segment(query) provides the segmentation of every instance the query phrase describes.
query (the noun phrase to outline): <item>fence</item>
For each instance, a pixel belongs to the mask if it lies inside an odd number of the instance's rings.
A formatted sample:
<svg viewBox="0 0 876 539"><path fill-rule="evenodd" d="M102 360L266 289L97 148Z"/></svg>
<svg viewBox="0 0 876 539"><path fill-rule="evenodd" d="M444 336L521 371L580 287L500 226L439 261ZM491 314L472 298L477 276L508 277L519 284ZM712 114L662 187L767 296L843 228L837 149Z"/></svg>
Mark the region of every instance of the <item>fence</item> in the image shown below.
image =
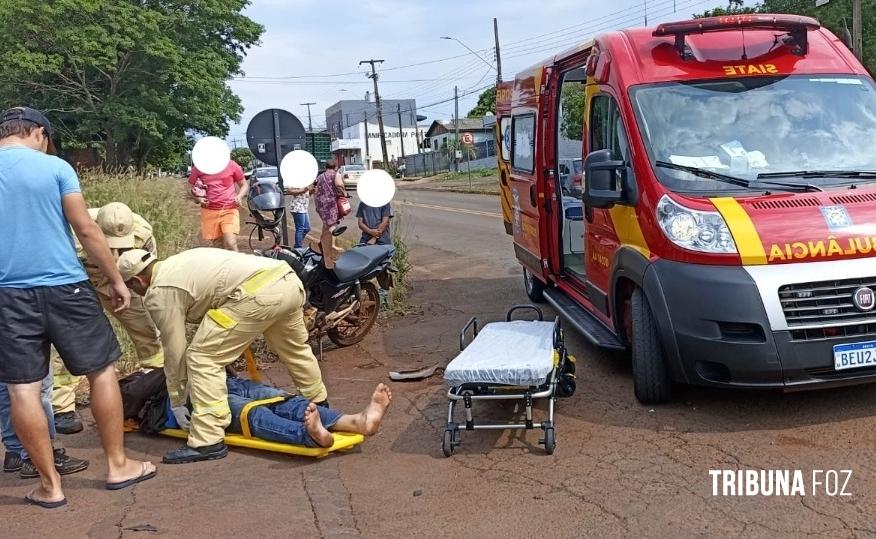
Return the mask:
<svg viewBox="0 0 876 539"><path fill-rule="evenodd" d="M454 161L444 151L438 151L405 156L406 176L430 176L454 170ZM496 164L496 148L494 140L487 140L473 145L472 151L467 157L472 161L467 164L465 158L459 162L459 171L466 171L470 165L472 170L487 168L494 168Z"/></svg>

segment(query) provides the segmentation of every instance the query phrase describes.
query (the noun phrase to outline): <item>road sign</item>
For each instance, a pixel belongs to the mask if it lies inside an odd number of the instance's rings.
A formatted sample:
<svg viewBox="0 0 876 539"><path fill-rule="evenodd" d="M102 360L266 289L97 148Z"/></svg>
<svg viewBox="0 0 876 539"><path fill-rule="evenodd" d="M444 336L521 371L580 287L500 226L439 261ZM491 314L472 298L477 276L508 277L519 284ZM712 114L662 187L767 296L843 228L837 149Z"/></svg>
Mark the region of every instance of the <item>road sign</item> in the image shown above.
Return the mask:
<svg viewBox="0 0 876 539"><path fill-rule="evenodd" d="M455 155L456 159L461 159L462 157L462 151L460 150L456 150Z"/></svg>
<svg viewBox="0 0 876 539"><path fill-rule="evenodd" d="M257 114L250 122L247 129L247 143L252 152L262 161L268 165L278 166L283 156L294 150L303 148L306 140L305 130L301 121L291 113L280 109L268 109ZM279 151L277 151L275 140L279 140ZM275 134L275 119L279 131Z"/></svg>
<svg viewBox="0 0 876 539"><path fill-rule="evenodd" d="M278 186L284 193L282 173L279 166L284 156L292 151L300 149L305 145L306 133L302 123L297 117L287 111L280 109L267 109L257 114L250 122L247 129L247 142L248 146L258 159L268 165L277 166ZM284 245L288 245L287 212L283 212L281 220L281 237Z"/></svg>
<svg viewBox="0 0 876 539"><path fill-rule="evenodd" d="M462 136L462 143L465 144L473 144L474 142L474 138L472 133L463 133Z"/></svg>

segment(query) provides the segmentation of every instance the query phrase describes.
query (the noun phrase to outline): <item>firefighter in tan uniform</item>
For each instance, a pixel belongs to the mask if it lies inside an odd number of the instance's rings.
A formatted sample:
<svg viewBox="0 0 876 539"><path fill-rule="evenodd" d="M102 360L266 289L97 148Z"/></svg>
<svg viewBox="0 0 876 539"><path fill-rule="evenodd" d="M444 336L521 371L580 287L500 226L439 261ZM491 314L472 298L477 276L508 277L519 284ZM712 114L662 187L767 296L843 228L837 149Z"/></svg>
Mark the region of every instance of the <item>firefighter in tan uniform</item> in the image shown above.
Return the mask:
<svg viewBox="0 0 876 539"><path fill-rule="evenodd" d="M111 305L107 279L96 265L90 263L78 239L76 243L77 252L106 312L115 317L125 329L134 345L140 366L144 368L162 368L165 361L158 332L143 304L142 298L133 297L129 308L120 313L115 313ZM132 212L127 205L115 201L100 208L89 209L89 213L101 228L113 253L117 256L124 251L137 248L156 254L156 245L150 224L140 216ZM81 378L67 372L57 352L52 349L52 359L54 382L52 404L57 432L68 434L82 431L82 423L75 409L75 391Z"/></svg>
<svg viewBox="0 0 876 539"><path fill-rule="evenodd" d="M143 297L145 305L160 331L165 353L165 374L173 414L180 426L189 430L187 446L165 453L163 463L175 464L222 458L228 453L224 442L225 428L230 424L231 416L228 404L225 367L241 356L257 336L262 335L287 369L298 390L305 397L319 404L327 399L327 393L317 361L308 343L308 335L303 318L305 294L299 279L286 262L213 248L196 248L160 261L147 251L133 250L122 254L118 262L119 269L129 288ZM191 342L187 343L185 326L187 322L199 326ZM187 389L191 402L190 426L186 401Z"/></svg>

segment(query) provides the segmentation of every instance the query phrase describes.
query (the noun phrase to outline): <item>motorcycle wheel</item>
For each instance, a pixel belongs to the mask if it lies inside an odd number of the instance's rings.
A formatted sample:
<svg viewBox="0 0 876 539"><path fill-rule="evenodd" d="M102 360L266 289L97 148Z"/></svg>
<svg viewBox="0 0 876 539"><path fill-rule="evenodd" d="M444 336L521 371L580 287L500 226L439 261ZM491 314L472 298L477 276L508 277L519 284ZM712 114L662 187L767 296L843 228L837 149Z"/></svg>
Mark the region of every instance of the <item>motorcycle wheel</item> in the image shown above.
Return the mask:
<svg viewBox="0 0 876 539"><path fill-rule="evenodd" d="M327 335L332 342L341 347L351 346L360 342L373 326L377 319L380 305L380 299L377 288L373 282L362 283L358 308L341 321L334 328L327 330Z"/></svg>

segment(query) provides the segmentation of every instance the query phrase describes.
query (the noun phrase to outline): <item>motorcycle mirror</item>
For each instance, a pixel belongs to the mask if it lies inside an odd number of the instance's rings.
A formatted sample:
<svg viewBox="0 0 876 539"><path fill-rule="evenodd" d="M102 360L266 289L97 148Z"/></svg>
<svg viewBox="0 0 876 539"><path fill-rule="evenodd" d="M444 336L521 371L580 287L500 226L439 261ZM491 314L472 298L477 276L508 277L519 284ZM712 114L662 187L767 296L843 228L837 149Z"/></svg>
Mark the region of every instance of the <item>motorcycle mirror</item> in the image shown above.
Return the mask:
<svg viewBox="0 0 876 539"><path fill-rule="evenodd" d="M332 236L338 237L342 235L347 231L347 227L345 226L341 226L336 228L334 232L332 232Z"/></svg>

